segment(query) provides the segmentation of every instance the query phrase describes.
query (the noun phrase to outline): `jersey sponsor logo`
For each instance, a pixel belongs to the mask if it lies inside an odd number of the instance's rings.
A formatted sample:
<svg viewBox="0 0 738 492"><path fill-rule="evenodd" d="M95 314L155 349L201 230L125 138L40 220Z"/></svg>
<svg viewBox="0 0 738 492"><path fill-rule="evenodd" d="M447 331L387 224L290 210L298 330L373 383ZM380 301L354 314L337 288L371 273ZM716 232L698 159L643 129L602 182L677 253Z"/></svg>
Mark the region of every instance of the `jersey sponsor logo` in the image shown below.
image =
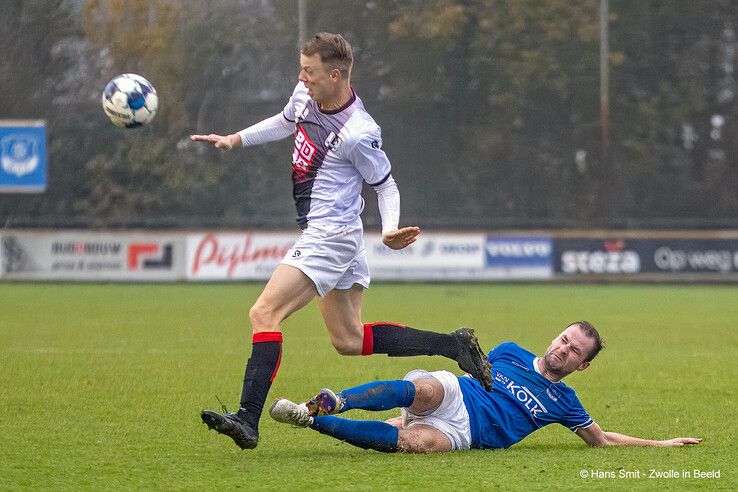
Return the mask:
<svg viewBox="0 0 738 492"><path fill-rule="evenodd" d="M304 175L308 173L310 167L317 150L316 146L311 141L308 135L302 128L298 128L295 138L293 154L293 169L296 173Z"/></svg>
<svg viewBox="0 0 738 492"><path fill-rule="evenodd" d="M329 136L327 138L324 143L326 147L335 152L339 147L342 141L334 132L330 132Z"/></svg>
<svg viewBox="0 0 738 492"><path fill-rule="evenodd" d="M499 372L496 371L495 380L501 383L506 390L527 409L533 418L537 418L542 413L548 413L547 409L527 387L517 383L510 378Z"/></svg>
<svg viewBox="0 0 738 492"><path fill-rule="evenodd" d="M529 368L525 365L517 362L515 361L511 361L511 364L524 370L527 372L529 372Z"/></svg>
<svg viewBox="0 0 738 492"><path fill-rule="evenodd" d="M507 384L506 388L513 396L525 406L533 417L537 417L541 413L547 413L547 409L530 391L527 387L517 384L513 381L511 381Z"/></svg>
<svg viewBox="0 0 738 492"><path fill-rule="evenodd" d="M375 149L380 149L381 147L381 143L377 140L373 140L371 143L371 147Z"/></svg>
<svg viewBox="0 0 738 492"><path fill-rule="evenodd" d="M303 103L304 104L297 105L295 109L295 118L296 122L300 120L305 120L307 117L309 113L309 108L307 104Z"/></svg>
<svg viewBox="0 0 738 492"><path fill-rule="evenodd" d="M296 249L291 256L293 258L299 258L302 254L300 250L298 249Z"/></svg>

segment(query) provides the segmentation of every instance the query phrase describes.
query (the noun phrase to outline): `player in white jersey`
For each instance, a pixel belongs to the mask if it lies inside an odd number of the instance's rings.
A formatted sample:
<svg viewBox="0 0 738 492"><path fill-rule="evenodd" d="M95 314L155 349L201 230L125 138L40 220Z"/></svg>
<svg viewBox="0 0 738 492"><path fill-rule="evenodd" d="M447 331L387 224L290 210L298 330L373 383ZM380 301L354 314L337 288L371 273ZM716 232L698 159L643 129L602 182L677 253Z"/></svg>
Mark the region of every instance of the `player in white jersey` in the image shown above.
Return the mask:
<svg viewBox="0 0 738 492"><path fill-rule="evenodd" d="M449 334L413 329L396 323L361 323L361 306L363 291L370 283L360 216L364 203L360 194L363 180L376 190L381 218L383 243L391 249L401 249L415 242L420 231L418 227L399 227L399 192L391 173L391 165L382 148L381 130L366 110L349 83L353 59L350 44L339 34L318 33L301 49L299 82L283 111L240 132L228 135L191 135L192 140L210 143L222 150L250 146L295 136L292 160L293 193L302 234L277 268L249 313L253 336L252 352L246 366L239 412L222 414L208 410L201 413L202 420L211 428L230 437L243 449L256 447L258 440L258 423L268 391L279 367L282 341L280 322L316 298L334 347L342 355L366 355L381 353L393 356L440 355L456 360L461 368L479 379L487 389L493 386L489 365L472 330L464 327Z"/></svg>

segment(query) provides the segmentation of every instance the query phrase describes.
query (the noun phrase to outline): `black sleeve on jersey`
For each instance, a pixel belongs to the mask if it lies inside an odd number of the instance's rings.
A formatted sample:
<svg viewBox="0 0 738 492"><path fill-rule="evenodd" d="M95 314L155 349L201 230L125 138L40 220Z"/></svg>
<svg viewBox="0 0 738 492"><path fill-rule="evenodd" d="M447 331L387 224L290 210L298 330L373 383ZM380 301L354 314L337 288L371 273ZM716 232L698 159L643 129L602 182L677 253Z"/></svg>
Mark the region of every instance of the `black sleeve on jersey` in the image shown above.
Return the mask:
<svg viewBox="0 0 738 492"><path fill-rule="evenodd" d="M370 182L369 186L375 187L380 185L387 181L391 174L391 170L383 179L376 183L372 184Z"/></svg>

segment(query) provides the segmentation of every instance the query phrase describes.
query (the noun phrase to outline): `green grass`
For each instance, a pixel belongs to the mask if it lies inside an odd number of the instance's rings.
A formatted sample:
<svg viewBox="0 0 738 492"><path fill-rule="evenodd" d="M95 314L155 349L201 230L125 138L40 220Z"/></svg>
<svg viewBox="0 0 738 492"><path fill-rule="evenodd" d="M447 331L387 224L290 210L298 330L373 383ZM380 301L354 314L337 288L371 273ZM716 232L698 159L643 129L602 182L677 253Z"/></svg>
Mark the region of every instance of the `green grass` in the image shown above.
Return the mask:
<svg viewBox="0 0 738 492"><path fill-rule="evenodd" d="M564 325L583 317L598 326L607 346L589 369L567 378L592 416L605 429L649 438L703 436L702 445L680 449L624 448L591 449L564 427L549 426L507 450L457 452L438 455L390 455L361 450L308 430L281 425L264 416L261 422L261 443L255 451L240 451L227 439L205 429L198 416L202 408L219 408L216 396L235 409L251 341L246 312L261 290L261 284L203 284L141 285L0 283L0 490L35 489L99 490L172 489L314 490L326 486L336 490L432 490L660 488L738 488L736 443L738 327L738 288L733 286L537 285L478 284L376 285L365 294L364 320L390 320L439 331L449 331L461 325L476 327L485 350L504 340L514 340L540 354ZM415 367L456 370L453 363L441 358L339 357L332 349L315 304L286 321L283 363L269 395L303 399L324 386L338 389L376 379L398 378ZM719 470L720 479L581 479L579 471ZM386 418L392 413L353 412L355 418Z"/></svg>

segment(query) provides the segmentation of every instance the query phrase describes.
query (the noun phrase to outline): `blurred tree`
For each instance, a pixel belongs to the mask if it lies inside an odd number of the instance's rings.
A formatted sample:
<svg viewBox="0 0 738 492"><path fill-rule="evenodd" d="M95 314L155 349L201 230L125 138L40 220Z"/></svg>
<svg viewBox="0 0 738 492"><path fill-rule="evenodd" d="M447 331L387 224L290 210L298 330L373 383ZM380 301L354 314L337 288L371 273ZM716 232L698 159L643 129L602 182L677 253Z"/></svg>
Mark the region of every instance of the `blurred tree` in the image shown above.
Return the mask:
<svg viewBox="0 0 738 492"><path fill-rule="evenodd" d="M83 192L84 172L79 163L79 144L90 131L90 110L87 105L89 84L84 81L89 72L88 55L80 32L78 18L72 5L63 0L39 0L34 2L12 1L3 2L0 18L0 60L0 119L44 119L47 127L48 181L47 191L42 194L0 194L0 226L11 226L17 223L70 225L74 220L73 201Z"/></svg>
<svg viewBox="0 0 738 492"><path fill-rule="evenodd" d="M622 148L621 165L627 193L625 215L653 221L662 217L679 218L682 224L719 223L735 222L738 212L738 200L734 191L738 185L738 158L736 134L738 110L735 91L736 29L738 22L738 3L727 0L680 1L666 3L630 1L616 2L615 42L624 50L626 60L614 81L613 92L617 109L614 113L616 137Z"/></svg>
<svg viewBox="0 0 738 492"><path fill-rule="evenodd" d="M442 154L448 166L442 175L451 177L457 186L442 191L446 202L462 201L460 216L467 215L471 209L482 223L525 223L532 219L550 223L564 223L571 219L585 220L593 209L592 179L575 171L575 154L578 149L590 150L596 145L598 40L597 6L591 1L550 0L508 2L500 0L435 0L431 2L414 2L391 24L390 29L399 45L423 54L415 68L419 73L404 75L416 79L414 86L425 100L444 102L448 108L443 117L449 118L446 134L447 148Z"/></svg>
<svg viewBox="0 0 738 492"><path fill-rule="evenodd" d="M444 134L450 146L441 159L452 162L450 185L436 194L440 203L459 203L464 215L472 214L488 224L596 224L604 226L636 224L643 220L658 225L660 216L673 225L675 218L690 217L693 224L716 223L715 214L735 224L737 194L729 192L737 183L735 72L737 3L726 0L660 2L627 1L611 3L611 127L612 171L606 171L598 158L598 4L590 1L543 0L510 2L499 0L435 0L408 2L390 26L398 51L422 53L415 64L395 81L424 100L444 102L448 109L437 113L448 120ZM615 216L601 216L599 202L604 190L616 197Z"/></svg>
<svg viewBox="0 0 738 492"><path fill-rule="evenodd" d="M139 73L151 81L161 98L155 126L130 131L103 127L99 135L107 143L99 154L92 154L86 164L87 174L87 195L75 203L77 210L85 215L93 225L114 224L139 224L148 222L153 215L167 215L169 208L183 205L193 181L177 179L179 157L174 147L177 137L188 124L178 76L182 69L183 53L177 49L177 36L181 19L182 1L108 0L91 0L83 5L83 28L89 42L99 47L108 72L107 79L124 72ZM179 185L180 189L173 193L172 185Z"/></svg>
<svg viewBox="0 0 738 492"><path fill-rule="evenodd" d="M163 123L169 134L180 134L187 123L186 113L182 103L182 72L185 53L178 46L179 27L183 17L183 0L89 0L83 7L83 28L89 42L104 48L110 71L110 78L120 73L139 73L148 79L156 89L166 95L157 115L157 120Z"/></svg>
<svg viewBox="0 0 738 492"><path fill-rule="evenodd" d="M157 221L163 225L192 221L192 225L238 225L247 222L268 222L273 212L263 190L273 173L258 166L246 168L243 164L244 155L237 152L226 156L215 150L193 145L186 139L189 132L231 132L244 127L243 105L276 100L275 89L282 88L280 96L291 93L292 85L285 88L278 74L284 67L274 66L270 51L281 47L284 43L275 43L275 22L263 22L273 14L272 6L253 1L227 1L212 5L196 1L92 0L85 5L85 29L91 41L103 48L112 75L128 71L142 74L154 83L160 98L160 111L151 127L131 132L108 128L104 133L109 143L108 150L91 158L87 163L89 195L77 202L78 210L98 222L112 221L117 224L137 224ZM215 30L227 32L228 36L213 36ZM282 106L272 109L275 114Z"/></svg>
<svg viewBox="0 0 738 492"><path fill-rule="evenodd" d="M55 49L59 42L72 36L75 32L72 13L64 7L64 0L40 0L34 2L12 1L3 2L2 16L0 16L0 51L2 62L0 66L0 111L3 117L26 118L43 118L47 113L49 100L53 98L56 87L54 78L49 78L50 73L63 73L70 62L69 58Z"/></svg>
<svg viewBox="0 0 738 492"><path fill-rule="evenodd" d="M624 0L610 3L611 133L612 172L608 174L599 159L598 98L598 4L590 0L374 0L357 2L308 0L308 32L324 30L343 33L355 48L354 86L383 130L384 142L403 196L403 220L431 227L698 225L738 225L738 136L736 90L738 3L730 0ZM0 195L0 220L4 224L131 226L152 224L201 227L288 226L295 216L290 199L289 141L226 153L188 142L188 133L233 132L280 111L296 83L298 64L296 1L290 0L223 0L211 3L192 0L7 0L1 17L0 118L45 118L49 129L50 187L44 195ZM139 72L153 82L160 96L160 112L151 126L132 131L112 127L100 109L100 91L108 80L120 72ZM599 203L603 190L610 190L617 199L614 217L603 216ZM366 220L371 225L378 221L372 190L368 190Z"/></svg>

